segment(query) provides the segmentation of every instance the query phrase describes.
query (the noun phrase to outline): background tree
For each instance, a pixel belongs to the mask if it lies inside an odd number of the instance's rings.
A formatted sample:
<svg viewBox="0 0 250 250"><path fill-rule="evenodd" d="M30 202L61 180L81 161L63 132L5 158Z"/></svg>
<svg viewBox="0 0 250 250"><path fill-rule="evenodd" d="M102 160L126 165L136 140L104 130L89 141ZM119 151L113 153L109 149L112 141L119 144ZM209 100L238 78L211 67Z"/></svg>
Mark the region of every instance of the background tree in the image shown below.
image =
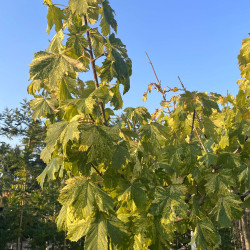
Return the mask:
<svg viewBox="0 0 250 250"><path fill-rule="evenodd" d="M54 220L58 213L59 205L57 201L59 184L49 182L43 192L38 184L36 178L41 171L45 168L45 164L40 159L40 153L41 149L44 145L45 129L43 122L39 121L34 121L31 117L31 113L28 102L24 101L19 109L10 110L6 109L0 116L0 131L1 135L14 140L17 145L13 146L13 141L9 144L5 142L1 142L0 149L0 192L2 199L2 210L0 216L0 245L4 250L7 243L17 243L17 249L22 249L22 243L28 240L32 249L44 249L47 243L53 242L54 245L64 245L64 233L58 233Z"/></svg>

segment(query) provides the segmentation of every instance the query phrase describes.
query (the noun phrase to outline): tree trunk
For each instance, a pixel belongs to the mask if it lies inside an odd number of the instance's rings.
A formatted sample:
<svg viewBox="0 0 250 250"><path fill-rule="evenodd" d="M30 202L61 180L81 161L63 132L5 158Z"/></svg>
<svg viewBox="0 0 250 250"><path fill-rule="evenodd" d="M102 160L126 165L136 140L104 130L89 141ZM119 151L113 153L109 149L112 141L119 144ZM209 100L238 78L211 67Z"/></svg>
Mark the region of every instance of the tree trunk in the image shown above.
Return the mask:
<svg viewBox="0 0 250 250"><path fill-rule="evenodd" d="M67 233L65 231L64 241L64 245L63 249L66 250L67 249L66 245L67 247L66 236L67 238Z"/></svg>
<svg viewBox="0 0 250 250"><path fill-rule="evenodd" d="M242 226L241 220L238 220L240 235L241 249L241 250L245 250L244 237L242 231L243 233Z"/></svg>
<svg viewBox="0 0 250 250"><path fill-rule="evenodd" d="M19 229L20 231L18 236L17 245L17 250L22 250L21 234L23 219L23 201L22 204L20 215Z"/></svg>

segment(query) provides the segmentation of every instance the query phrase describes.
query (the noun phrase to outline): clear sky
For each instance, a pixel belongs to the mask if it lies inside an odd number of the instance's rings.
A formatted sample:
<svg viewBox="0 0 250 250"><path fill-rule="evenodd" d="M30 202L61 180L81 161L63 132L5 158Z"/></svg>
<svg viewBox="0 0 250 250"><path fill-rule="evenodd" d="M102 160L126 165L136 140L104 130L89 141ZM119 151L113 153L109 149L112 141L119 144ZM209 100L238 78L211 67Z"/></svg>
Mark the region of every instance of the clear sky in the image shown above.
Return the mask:
<svg viewBox="0 0 250 250"><path fill-rule="evenodd" d="M237 58L241 45L241 40L247 37L250 30L250 0L244 0L160 0L156 1L142 0L110 0L111 5L116 12L116 18L118 22L118 36L127 45L128 53L133 63L133 75L131 79L131 90L124 98L125 103L124 107L146 105L152 112L157 107L161 97L156 94L150 96L146 103L142 103L142 96L150 82L155 82L154 75L146 57L145 50L149 54L163 86L178 86L177 76L179 75L188 90L209 91L225 94L227 90L233 94L237 92L236 82L240 76L237 64ZM27 93L29 64L32 60L34 53L47 48L50 37L46 32L46 21L47 7L42 4L42 0L1 1L0 20L1 25L0 46L0 112L6 107L12 108L17 107L22 99L28 97ZM62 3L67 4L67 0L53 0L54 3Z"/></svg>

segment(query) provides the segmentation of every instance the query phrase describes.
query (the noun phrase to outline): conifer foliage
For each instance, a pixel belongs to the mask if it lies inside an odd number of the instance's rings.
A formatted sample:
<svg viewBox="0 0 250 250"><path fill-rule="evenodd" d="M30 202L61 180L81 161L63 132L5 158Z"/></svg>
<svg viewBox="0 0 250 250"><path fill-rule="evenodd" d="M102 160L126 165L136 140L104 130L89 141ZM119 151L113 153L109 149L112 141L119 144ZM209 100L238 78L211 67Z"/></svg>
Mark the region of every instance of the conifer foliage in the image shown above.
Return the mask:
<svg viewBox="0 0 250 250"><path fill-rule="evenodd" d="M84 238L85 249L165 249L174 248L176 235L188 234L193 231L192 241L201 249L214 249L221 244L219 229L231 226L234 220L241 218L244 209L249 207L250 169L249 120L250 40L244 40L239 60L242 77L239 81L239 92L235 99L230 93L225 97L215 93L189 92L184 86L164 89L159 82L150 84L143 98L145 100L154 87L163 97L160 108L152 115L143 107L125 109L122 116L115 121L111 120L117 110L122 109L123 105L121 89L125 93L129 90L132 64L125 46L120 39L116 37L117 25L114 11L107 0L69 0L68 6L48 0L43 0L48 9L48 34L54 26L56 32L47 50L36 53L33 61L30 66L30 84L27 91L35 97L31 103L34 119L45 118L47 128L46 145L41 154L41 158L48 165L38 178L41 185L47 180L67 180L60 192L59 200L62 206L57 222L58 229L67 231L67 236L72 242ZM172 100L167 100L166 92L173 92ZM90 74L80 72L89 72L93 75L92 79L86 79Z"/></svg>

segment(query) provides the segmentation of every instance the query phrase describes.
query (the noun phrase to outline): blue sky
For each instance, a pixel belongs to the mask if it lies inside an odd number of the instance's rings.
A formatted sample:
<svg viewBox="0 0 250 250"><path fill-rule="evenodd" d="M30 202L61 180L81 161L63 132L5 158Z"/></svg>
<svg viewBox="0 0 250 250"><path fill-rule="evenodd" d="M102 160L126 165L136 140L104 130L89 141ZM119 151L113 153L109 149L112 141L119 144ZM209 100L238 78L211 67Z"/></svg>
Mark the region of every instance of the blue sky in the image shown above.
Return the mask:
<svg viewBox="0 0 250 250"><path fill-rule="evenodd" d="M157 94L152 94L146 103L142 103L142 95L146 90L148 84L156 80L146 57L145 50L149 54L163 86L178 86L178 74L188 90L209 91L225 94L227 90L233 94L237 94L237 87L236 82L240 75L237 64L237 58L241 45L241 40L247 37L250 30L250 0L193 0L189 1L185 0L160 0L156 1L142 0L128 0L124 1L110 0L111 5L116 12L116 18L118 22L118 36L127 46L128 52L133 64L133 75L131 79L131 90L124 97L124 107L145 105L151 111L158 107L161 97ZM6 107L12 108L17 107L22 99L29 97L26 91L29 75L29 65L35 52L46 49L51 38L46 32L46 20L47 8L42 4L42 0L24 0L22 1L5 1L1 2L0 18L1 28L0 51L0 112ZM66 0L55 0L52 2L68 4Z"/></svg>

